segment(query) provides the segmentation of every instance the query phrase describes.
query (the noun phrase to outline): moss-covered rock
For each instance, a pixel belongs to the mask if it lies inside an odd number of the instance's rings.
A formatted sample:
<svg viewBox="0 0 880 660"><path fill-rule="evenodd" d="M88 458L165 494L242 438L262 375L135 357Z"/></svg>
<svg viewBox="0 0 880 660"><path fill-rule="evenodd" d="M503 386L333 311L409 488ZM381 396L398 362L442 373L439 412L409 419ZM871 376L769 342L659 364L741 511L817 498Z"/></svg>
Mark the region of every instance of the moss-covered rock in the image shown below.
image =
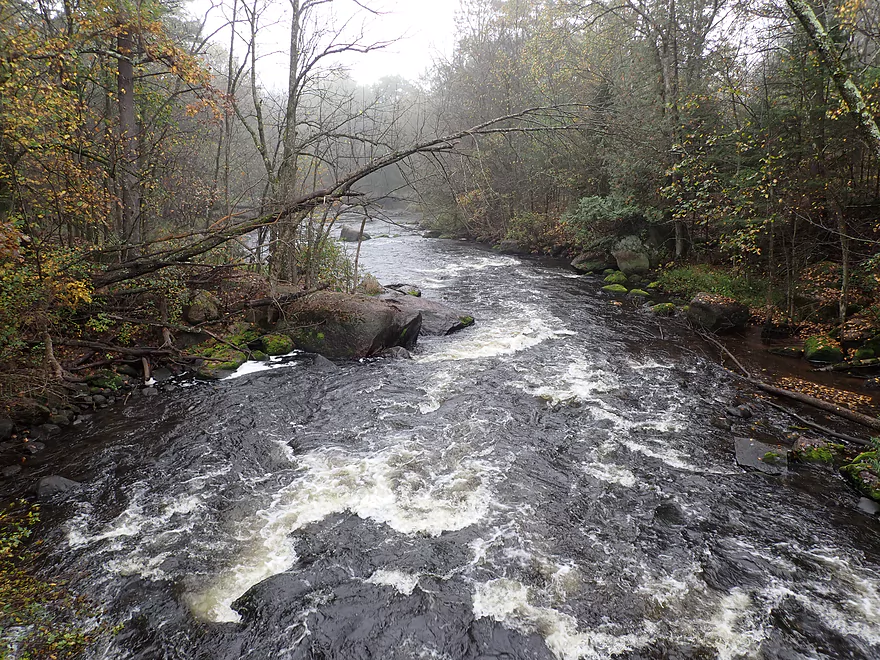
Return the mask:
<svg viewBox="0 0 880 660"><path fill-rule="evenodd" d="M652 290L660 288L660 282L658 281L651 281L646 287L648 290Z"/></svg>
<svg viewBox="0 0 880 660"><path fill-rule="evenodd" d="M826 363L837 363L843 361L843 352L839 344L834 340L826 335L815 335L810 337L805 341L804 348L804 356L808 361Z"/></svg>
<svg viewBox="0 0 880 660"><path fill-rule="evenodd" d="M649 298L651 294L644 290L635 288L629 291L627 295L632 298Z"/></svg>
<svg viewBox="0 0 880 660"><path fill-rule="evenodd" d="M197 369L197 374L202 377L208 379L218 379L239 368L247 359L247 355L243 352L235 349L225 344L217 344L203 349L199 354L205 359L201 366Z"/></svg>
<svg viewBox="0 0 880 660"><path fill-rule="evenodd" d="M862 453L856 457L853 462L840 468L841 473L860 493L874 500L880 501L880 476L878 476L878 455L876 451Z"/></svg>
<svg viewBox="0 0 880 660"><path fill-rule="evenodd" d="M86 382L93 388L102 389L119 390L124 384L124 378L119 374L111 370L103 370L85 378Z"/></svg>
<svg viewBox="0 0 880 660"><path fill-rule="evenodd" d="M615 294L627 294L628 291L626 287L621 284L611 284L603 287L602 286L602 290L608 293Z"/></svg>
<svg viewBox="0 0 880 660"><path fill-rule="evenodd" d="M619 271L613 268L607 268L602 271L602 275L607 276Z"/></svg>
<svg viewBox="0 0 880 660"><path fill-rule="evenodd" d="M627 276L623 273L619 271L616 271L609 275L604 278L604 282L607 284L626 284L628 280Z"/></svg>
<svg viewBox="0 0 880 660"><path fill-rule="evenodd" d="M674 304L670 302L655 304L651 308L653 313L659 316L670 316L674 315L676 308Z"/></svg>
<svg viewBox="0 0 880 660"><path fill-rule="evenodd" d="M276 356L285 355L291 352L294 348L294 341L289 337L282 334L271 334L261 337L263 351L270 356Z"/></svg>
<svg viewBox="0 0 880 660"><path fill-rule="evenodd" d="M256 361L264 362L269 360L269 356L262 351L257 350L252 352L251 358Z"/></svg>
<svg viewBox="0 0 880 660"><path fill-rule="evenodd" d="M221 318L220 305L220 301L214 295L207 291L200 290L193 293L183 311L184 317L190 324L194 325L209 321L213 321Z"/></svg>
<svg viewBox="0 0 880 660"><path fill-rule="evenodd" d="M806 463L812 463L833 464L837 455L844 450L843 445L832 443L816 438L812 438L801 436L796 441L792 449L792 455L796 460Z"/></svg>

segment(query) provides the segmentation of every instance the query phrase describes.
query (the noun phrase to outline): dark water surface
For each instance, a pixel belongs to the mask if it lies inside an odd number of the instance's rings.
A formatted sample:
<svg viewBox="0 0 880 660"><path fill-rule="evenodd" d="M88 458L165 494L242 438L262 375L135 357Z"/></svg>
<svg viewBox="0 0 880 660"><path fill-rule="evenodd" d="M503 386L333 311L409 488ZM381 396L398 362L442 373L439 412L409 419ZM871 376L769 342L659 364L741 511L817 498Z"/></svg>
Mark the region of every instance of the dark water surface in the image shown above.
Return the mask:
<svg viewBox="0 0 880 660"><path fill-rule="evenodd" d="M124 629L93 652L95 658L296 658L300 659L620 658L880 658L880 548L877 521L858 511L855 497L831 471L798 466L785 479L742 470L734 463L733 434L708 425L737 395L731 376L688 347L694 340L630 304L616 307L598 294L596 282L545 263L498 255L467 244L408 236L365 242L361 262L382 281L420 284L427 297L446 300L477 317L476 326L449 337L421 340L413 360L341 364L337 371L320 371L305 359L98 414L78 437L77 452L61 452L43 469L88 482L77 501L55 507L49 535L53 570L69 576L74 586L101 602ZM767 433L782 436L786 427L766 409Z"/></svg>

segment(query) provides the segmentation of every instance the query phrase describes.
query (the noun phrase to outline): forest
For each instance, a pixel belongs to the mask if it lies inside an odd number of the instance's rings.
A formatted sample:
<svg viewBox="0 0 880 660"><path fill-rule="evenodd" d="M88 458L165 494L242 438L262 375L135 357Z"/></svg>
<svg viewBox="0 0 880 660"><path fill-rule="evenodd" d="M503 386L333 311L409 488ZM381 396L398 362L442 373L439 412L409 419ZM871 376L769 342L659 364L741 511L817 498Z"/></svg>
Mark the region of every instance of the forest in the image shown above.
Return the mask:
<svg viewBox="0 0 880 660"><path fill-rule="evenodd" d="M534 658L880 658L877 515L880 507L880 373L880 2L848 0L460 0L450 45L416 81L394 73L363 82L355 65L398 46L378 25L394 21L392 0L0 0L0 658Z"/></svg>
<svg viewBox="0 0 880 660"><path fill-rule="evenodd" d="M192 7L164 1L59 3L6 0L0 7L0 374L0 397L6 410L37 400L47 389L78 380L77 372L143 356L174 354L173 330L187 327L182 315L200 291L234 279L250 298L292 295L318 287L352 291L365 276L340 250L330 231L340 215L356 213L369 220L396 204L420 209L436 233L553 255L598 254L629 234L644 237L669 289L689 295L701 290L737 297L770 327L849 323L863 334L880 322L877 300L877 213L880 200L880 134L875 123L879 8L862 1L822 4L709 0L595 1L467 0L459 9L455 47L417 82L391 76L365 87L350 78L345 62L394 45L373 39L356 16L382 17L370 6L338 0L296 0L285 15L290 77L284 90L263 85L261 31L278 18L267 0L224 0L197 17Z"/></svg>

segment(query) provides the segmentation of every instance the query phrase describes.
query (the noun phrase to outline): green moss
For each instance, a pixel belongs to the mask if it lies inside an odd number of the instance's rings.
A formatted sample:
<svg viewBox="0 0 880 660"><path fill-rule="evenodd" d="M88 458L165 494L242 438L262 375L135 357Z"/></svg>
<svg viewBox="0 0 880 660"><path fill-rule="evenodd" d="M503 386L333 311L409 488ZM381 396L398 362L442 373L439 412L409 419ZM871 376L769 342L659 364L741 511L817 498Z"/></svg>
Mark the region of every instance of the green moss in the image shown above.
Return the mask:
<svg viewBox="0 0 880 660"><path fill-rule="evenodd" d="M762 459L764 463L772 465L781 462L783 456L776 452L769 451L764 454Z"/></svg>
<svg viewBox="0 0 880 660"><path fill-rule="evenodd" d="M621 284L613 284L602 287L603 291L614 294L627 294L627 288Z"/></svg>
<svg viewBox="0 0 880 660"><path fill-rule="evenodd" d="M810 361L826 363L835 363L843 361L843 353L838 343L829 337L824 335L815 335L810 337L805 341L804 348L804 357Z"/></svg>
<svg viewBox="0 0 880 660"><path fill-rule="evenodd" d="M806 462L824 463L829 464L834 463L834 453L830 447L814 447L809 449L797 452L796 457L799 461Z"/></svg>
<svg viewBox="0 0 880 660"><path fill-rule="evenodd" d="M783 347L776 347L769 349L769 353L783 357L800 358L803 356L804 352L803 348L792 346L787 346Z"/></svg>
<svg viewBox="0 0 880 660"><path fill-rule="evenodd" d="M625 284L629 281L627 277L623 272L616 271L609 275L604 278L604 282L607 284Z"/></svg>
<svg viewBox="0 0 880 660"><path fill-rule="evenodd" d="M264 352L270 356L276 356L285 355L291 352L294 348L293 340L288 336L281 334L270 334L262 337L261 339Z"/></svg>
<svg viewBox="0 0 880 660"><path fill-rule="evenodd" d="M614 269L607 269L603 270L602 275L606 276L619 272Z"/></svg>
<svg viewBox="0 0 880 660"><path fill-rule="evenodd" d="M863 346L854 352L853 356L853 360L858 361L870 359L876 357L875 352L872 348L866 347Z"/></svg>
<svg viewBox="0 0 880 660"><path fill-rule="evenodd" d="M666 302L655 305L651 308L653 313L660 316L672 316L675 312L675 305L670 302Z"/></svg>
<svg viewBox="0 0 880 660"><path fill-rule="evenodd" d="M660 288L660 282L658 281L653 281L648 284L646 288L650 290L656 289Z"/></svg>
<svg viewBox="0 0 880 660"><path fill-rule="evenodd" d="M268 361L269 357L267 354L261 351L253 351L251 355L252 359L256 361Z"/></svg>
<svg viewBox="0 0 880 660"><path fill-rule="evenodd" d="M123 386L124 380L122 376L111 370L105 370L86 378L86 380L93 388L118 390Z"/></svg>
<svg viewBox="0 0 880 660"><path fill-rule="evenodd" d="M633 289L629 291L628 296L633 297L648 298L651 294L648 292L641 289Z"/></svg>
<svg viewBox="0 0 880 660"><path fill-rule="evenodd" d="M738 301L750 307L763 307L767 301L768 281L764 279L742 274L732 270L705 265L697 265L692 267L676 268L663 272L659 279L659 284L667 292L679 294L688 299L701 292L723 295ZM771 288L770 292L775 298L775 302L784 302L782 294Z"/></svg>
<svg viewBox="0 0 880 660"><path fill-rule="evenodd" d="M468 315L459 317L459 321L463 327L467 327L474 324L475 320L473 316L466 316Z"/></svg>

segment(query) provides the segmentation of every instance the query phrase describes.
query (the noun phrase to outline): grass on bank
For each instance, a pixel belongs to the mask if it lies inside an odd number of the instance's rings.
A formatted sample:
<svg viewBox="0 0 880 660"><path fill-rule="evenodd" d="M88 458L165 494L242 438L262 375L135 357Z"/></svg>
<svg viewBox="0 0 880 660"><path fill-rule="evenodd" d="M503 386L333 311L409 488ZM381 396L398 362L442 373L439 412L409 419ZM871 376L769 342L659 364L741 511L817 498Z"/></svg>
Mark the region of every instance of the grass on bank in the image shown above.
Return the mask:
<svg viewBox="0 0 880 660"><path fill-rule="evenodd" d="M0 510L0 660L35 660L40 659L61 660L78 658L98 634L106 631L106 625L100 622L101 610L94 603L74 594L61 582L51 581L37 575L35 565L37 541L32 540L33 529L40 519L39 507L22 500L12 503Z"/></svg>
<svg viewBox="0 0 880 660"><path fill-rule="evenodd" d="M707 265L692 265L694 266L672 268L663 270L658 279L662 288L667 292L679 295L688 300L700 292L717 294L732 298L752 308L761 308L767 304L767 294L769 287L767 280L750 275Z"/></svg>

